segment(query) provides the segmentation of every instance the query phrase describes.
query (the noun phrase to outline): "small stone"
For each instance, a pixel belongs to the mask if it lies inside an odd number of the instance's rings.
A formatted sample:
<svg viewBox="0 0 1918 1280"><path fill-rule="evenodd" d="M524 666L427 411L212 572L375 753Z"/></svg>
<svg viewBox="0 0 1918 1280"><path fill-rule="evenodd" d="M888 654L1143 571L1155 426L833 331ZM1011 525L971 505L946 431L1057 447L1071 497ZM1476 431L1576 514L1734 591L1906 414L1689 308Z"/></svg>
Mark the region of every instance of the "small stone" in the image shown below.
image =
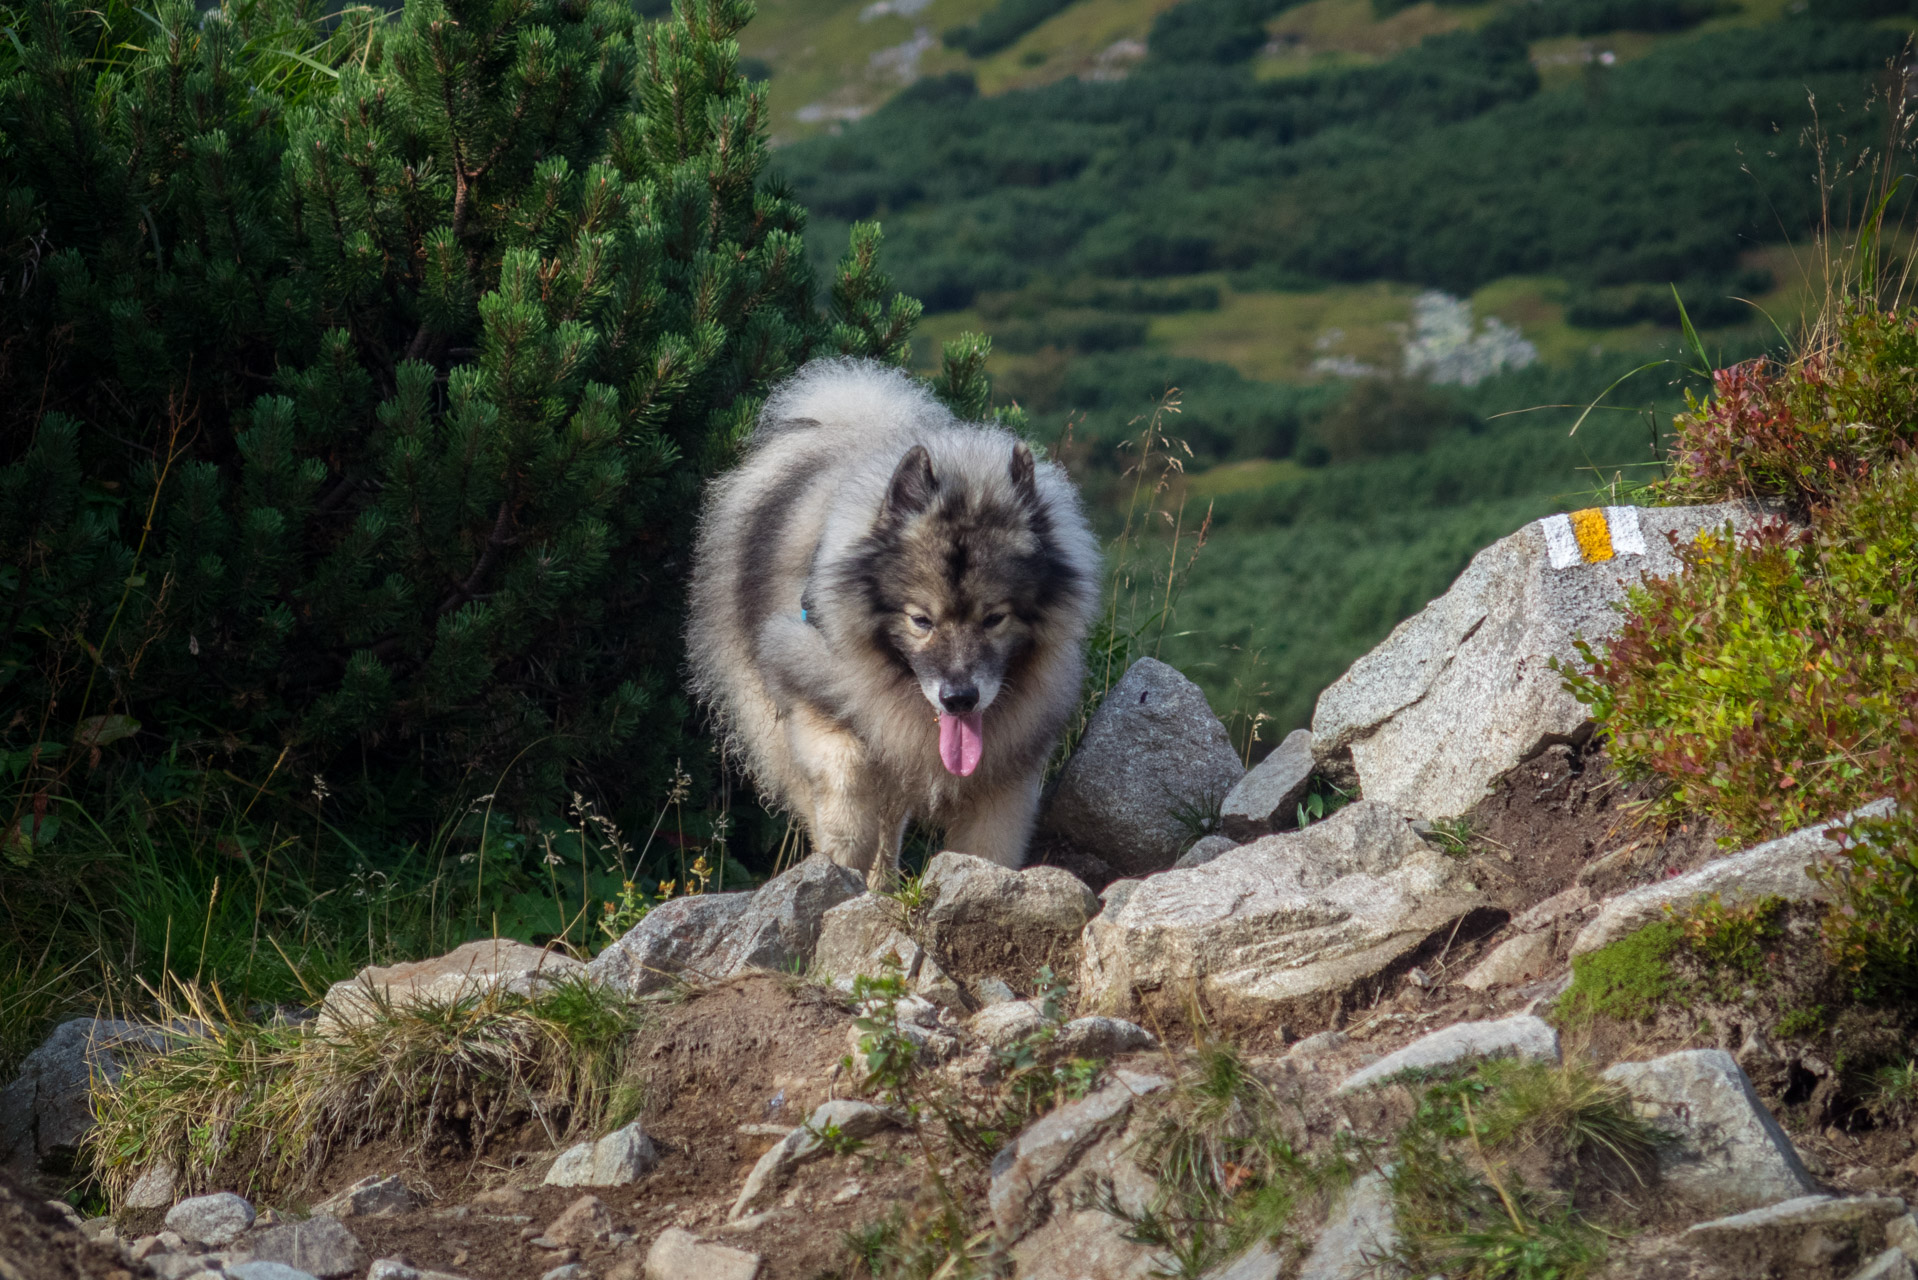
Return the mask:
<svg viewBox="0 0 1918 1280"><path fill-rule="evenodd" d="M624 1186L636 1182L657 1164L658 1156L653 1144L639 1122L634 1122L593 1142L580 1143L562 1153L554 1162L544 1180L548 1186Z"/></svg>
<svg viewBox="0 0 1918 1280"><path fill-rule="evenodd" d="M387 966L368 966L352 977L333 984L324 996L319 1026L351 1025L375 1016L383 1008L446 1004L498 990L529 996L565 980L585 976L588 966L570 957L506 939L485 939L465 944L439 957Z"/></svg>
<svg viewBox="0 0 1918 1280"><path fill-rule="evenodd" d="M1048 1189L1070 1170L1087 1149L1124 1122L1136 1097L1165 1087L1169 1082L1161 1078L1117 1072L1114 1080L1082 1099L1062 1105L1035 1122L998 1153L991 1165L987 1202L1002 1241L1015 1242L1029 1230L1046 1207Z"/></svg>
<svg viewBox="0 0 1918 1280"><path fill-rule="evenodd" d="M142 1261L154 1254L167 1251L158 1234L150 1234L137 1238L126 1250L126 1256L133 1261Z"/></svg>
<svg viewBox="0 0 1918 1280"><path fill-rule="evenodd" d="M557 1251L562 1247L561 1242L543 1234L539 1234L532 1237L528 1242L534 1247L549 1251Z"/></svg>
<svg viewBox="0 0 1918 1280"><path fill-rule="evenodd" d="M224 1274L237 1280L318 1280L312 1273L281 1262L255 1259L247 1262L232 1263L225 1266Z"/></svg>
<svg viewBox="0 0 1918 1280"><path fill-rule="evenodd" d="M1552 969L1555 959L1554 934L1548 930L1519 934L1500 943L1459 981L1459 985L1474 991L1485 991L1494 987L1519 985L1542 977Z"/></svg>
<svg viewBox="0 0 1918 1280"><path fill-rule="evenodd" d="M990 1006L982 1010L971 1019L968 1025L971 1032L993 1048L1004 1049L1019 1040L1043 1030L1047 1024L1041 1009L1032 1001L1016 1000Z"/></svg>
<svg viewBox="0 0 1918 1280"><path fill-rule="evenodd" d="M1559 1060L1558 1032L1539 1018L1523 1015L1496 1021L1459 1023L1430 1034L1348 1076L1336 1090L1342 1096L1380 1083L1399 1073L1413 1069L1429 1071L1475 1060L1508 1057L1554 1062Z"/></svg>
<svg viewBox="0 0 1918 1280"><path fill-rule="evenodd" d="M316 1206L315 1211L340 1219L359 1217L386 1217L397 1216L413 1211L420 1204L419 1197L397 1176L382 1177L374 1175L362 1179Z"/></svg>
<svg viewBox="0 0 1918 1280"><path fill-rule="evenodd" d="M160 1248L165 1251L177 1251L183 1248L186 1242L180 1234L169 1229L163 1229L156 1237Z"/></svg>
<svg viewBox="0 0 1918 1280"><path fill-rule="evenodd" d="M849 1180L831 1199L832 1204L845 1204L857 1199L863 1194L863 1186L856 1180Z"/></svg>
<svg viewBox="0 0 1918 1280"><path fill-rule="evenodd" d="M1887 1244L1899 1248L1914 1262L1918 1262L1918 1215L1908 1212L1894 1218L1886 1224L1885 1235Z"/></svg>
<svg viewBox="0 0 1918 1280"><path fill-rule="evenodd" d="M729 1220L738 1221L763 1194L776 1187L785 1176L800 1165L828 1155L823 1135L835 1129L841 1140L862 1140L898 1123L897 1117L883 1108L855 1100L834 1100L822 1104L813 1111L804 1126L792 1130L783 1141L765 1153L755 1165L728 1215Z"/></svg>
<svg viewBox="0 0 1918 1280"><path fill-rule="evenodd" d="M185 1240L218 1248L232 1243L253 1225L256 1216L254 1207L241 1197L228 1191L185 1199L172 1208L165 1217L166 1226Z"/></svg>
<svg viewBox="0 0 1918 1280"><path fill-rule="evenodd" d="M1911 1260L1898 1248L1887 1248L1854 1275L1849 1280L1913 1280L1914 1274Z"/></svg>
<svg viewBox="0 0 1918 1280"><path fill-rule="evenodd" d="M1376 1260L1390 1256L1398 1245L1392 1200L1385 1176L1375 1172L1360 1179L1349 1188L1317 1240L1299 1272L1298 1280L1368 1280L1375 1275Z"/></svg>
<svg viewBox="0 0 1918 1280"><path fill-rule="evenodd" d="M733 1247L706 1242L686 1230L675 1227L662 1232L648 1251L644 1272L646 1280L756 1280L761 1264L760 1256Z"/></svg>
<svg viewBox="0 0 1918 1280"><path fill-rule="evenodd" d="M572 1202L545 1230L544 1237L561 1245L574 1245L581 1246L606 1239L613 1232L613 1222L608 1208L597 1196L585 1195Z"/></svg>
<svg viewBox="0 0 1918 1280"><path fill-rule="evenodd" d="M154 1210L167 1208L173 1203L176 1189L175 1173L169 1165L154 1165L144 1171L129 1188L123 1201L124 1208L139 1210Z"/></svg>
<svg viewBox="0 0 1918 1280"><path fill-rule="evenodd" d="M1127 1053L1150 1049L1158 1046L1158 1040L1152 1033L1134 1023L1117 1018L1094 1016L1072 1020L1060 1029L1051 1046L1053 1053L1071 1057L1108 1059Z"/></svg>
<svg viewBox="0 0 1918 1280"><path fill-rule="evenodd" d="M184 1280L205 1270L206 1260L198 1255L168 1252L155 1254L146 1259L146 1266L158 1280Z"/></svg>
<svg viewBox="0 0 1918 1280"><path fill-rule="evenodd" d="M1238 841L1255 839L1296 823L1297 808L1309 789L1315 769L1312 734L1308 729L1294 730L1257 765L1244 775L1226 796L1221 808L1221 833Z"/></svg>
<svg viewBox="0 0 1918 1280"><path fill-rule="evenodd" d="M1200 838L1175 861L1174 870L1202 866L1239 847L1240 842L1221 834L1211 834Z"/></svg>
<svg viewBox="0 0 1918 1280"><path fill-rule="evenodd" d="M352 1232L335 1218L318 1214L305 1220L252 1231L245 1237L245 1248L256 1259L281 1262L310 1272L321 1280L329 1280L359 1271L364 1264L361 1246Z"/></svg>
<svg viewBox="0 0 1918 1280"><path fill-rule="evenodd" d="M539 1280L591 1280L591 1274L584 1265L576 1262L570 1262L555 1267L543 1273Z"/></svg>
<svg viewBox="0 0 1918 1280"><path fill-rule="evenodd" d="M999 978L987 976L975 980L972 984L972 993L981 1008L1007 1003L1019 999L1009 984Z"/></svg>

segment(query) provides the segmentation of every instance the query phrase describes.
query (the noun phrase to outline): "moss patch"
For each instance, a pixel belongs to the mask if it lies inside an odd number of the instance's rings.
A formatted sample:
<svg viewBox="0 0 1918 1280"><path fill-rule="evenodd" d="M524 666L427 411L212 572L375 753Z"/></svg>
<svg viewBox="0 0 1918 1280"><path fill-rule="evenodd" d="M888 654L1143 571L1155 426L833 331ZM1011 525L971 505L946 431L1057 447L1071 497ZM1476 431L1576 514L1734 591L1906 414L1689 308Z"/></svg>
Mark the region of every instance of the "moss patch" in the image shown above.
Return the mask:
<svg viewBox="0 0 1918 1280"><path fill-rule="evenodd" d="M1679 925L1659 921L1600 949L1573 959L1573 982L1556 1006L1555 1017L1562 1029L1582 1025L1600 1016L1626 1020L1648 1020L1666 1003L1683 1003L1683 983L1670 962L1684 939Z"/></svg>

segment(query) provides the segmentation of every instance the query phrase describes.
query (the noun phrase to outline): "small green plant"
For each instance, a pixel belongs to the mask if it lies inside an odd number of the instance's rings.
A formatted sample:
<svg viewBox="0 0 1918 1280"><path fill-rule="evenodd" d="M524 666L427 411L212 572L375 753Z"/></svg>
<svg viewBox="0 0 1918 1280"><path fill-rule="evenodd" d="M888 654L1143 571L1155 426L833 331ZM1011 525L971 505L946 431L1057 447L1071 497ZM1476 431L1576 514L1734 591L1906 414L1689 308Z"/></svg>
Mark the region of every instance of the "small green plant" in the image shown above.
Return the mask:
<svg viewBox="0 0 1918 1280"><path fill-rule="evenodd" d="M1668 911L1679 928L1685 946L1711 967L1729 970L1749 978L1759 978L1765 971L1765 945L1783 935L1779 918L1786 903L1781 897L1767 896L1753 901L1727 905L1717 893L1684 911Z"/></svg>
<svg viewBox="0 0 1918 1280"><path fill-rule="evenodd" d="M1780 1018L1774 1029L1774 1035L1786 1039L1796 1039L1810 1037L1823 1031L1827 1022L1826 1009L1821 1005L1788 1009Z"/></svg>
<svg viewBox="0 0 1918 1280"><path fill-rule="evenodd" d="M1257 1242L1277 1238L1305 1202L1349 1184L1360 1163L1356 1140L1342 1134L1328 1153L1315 1159L1298 1150L1287 1135L1278 1098L1229 1041L1203 1036L1172 1090L1153 1101L1153 1121L1133 1153L1156 1183L1148 1202L1129 1205L1110 1181L1094 1183L1087 1200L1123 1223L1128 1238L1159 1251L1160 1273L1192 1280Z"/></svg>
<svg viewBox="0 0 1918 1280"><path fill-rule="evenodd" d="M1918 801L1918 777L1907 776L1895 792L1900 807L1885 817L1856 819L1837 835L1842 851L1812 868L1813 875L1831 888L1834 900L1822 920L1825 945L1834 963L1851 977L1858 994L1869 998L1906 999L1918 993L1918 820L1912 808ZM1918 726L1903 723L1896 752L1907 761L1918 747Z"/></svg>
<svg viewBox="0 0 1918 1280"><path fill-rule="evenodd" d="M1600 1017L1628 1020L1647 1020L1668 1003L1683 1002L1682 984L1669 961L1684 939L1679 927L1669 922L1656 922L1602 948L1573 958L1573 982L1557 1003L1555 1015L1561 1026L1574 1027Z"/></svg>
<svg viewBox="0 0 1918 1280"><path fill-rule="evenodd" d="M837 1123L828 1123L823 1127L815 1129L808 1125L807 1130L818 1142L821 1148L830 1156L848 1156L856 1153L867 1145L862 1139L847 1135Z"/></svg>
<svg viewBox="0 0 1918 1280"><path fill-rule="evenodd" d="M1400 1239L1394 1258L1416 1275L1440 1274L1459 1280L1574 1280L1593 1271L1605 1258L1604 1235L1575 1210L1565 1192L1549 1186L1529 1186L1514 1160L1543 1146L1554 1158L1596 1159L1643 1182L1663 1137L1633 1113L1628 1094L1584 1067L1501 1060L1483 1064L1463 1078L1426 1085L1412 1117L1398 1133L1389 1180Z"/></svg>
<svg viewBox="0 0 1918 1280"><path fill-rule="evenodd" d="M1898 1125L1907 1124L1918 1117L1918 1061L1908 1060L1904 1063L1881 1066L1872 1072L1869 1105L1882 1120Z"/></svg>
<svg viewBox="0 0 1918 1280"><path fill-rule="evenodd" d="M1463 859L1471 853L1473 830L1469 817L1434 820L1426 838L1437 846L1450 857Z"/></svg>
<svg viewBox="0 0 1918 1280"><path fill-rule="evenodd" d="M1303 828L1332 814L1355 798L1354 794L1321 777L1315 777L1307 794L1297 807L1295 823L1298 828Z"/></svg>
<svg viewBox="0 0 1918 1280"><path fill-rule="evenodd" d="M1184 830L1183 848L1188 848L1199 840L1218 831L1220 826L1224 796L1220 793L1207 792L1188 800L1182 799L1174 801L1168 810L1169 814Z"/></svg>

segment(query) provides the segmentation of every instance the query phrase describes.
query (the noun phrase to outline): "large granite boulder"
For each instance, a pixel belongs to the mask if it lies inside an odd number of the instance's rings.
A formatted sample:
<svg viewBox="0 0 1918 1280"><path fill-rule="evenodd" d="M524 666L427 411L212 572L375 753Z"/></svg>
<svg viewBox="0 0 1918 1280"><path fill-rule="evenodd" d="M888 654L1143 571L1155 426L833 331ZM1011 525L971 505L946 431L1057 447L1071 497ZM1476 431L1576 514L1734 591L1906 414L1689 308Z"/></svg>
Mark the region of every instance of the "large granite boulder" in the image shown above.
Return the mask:
<svg viewBox="0 0 1918 1280"><path fill-rule="evenodd" d="M1048 835L1099 859L1121 876L1142 876L1171 866L1193 834L1191 819L1217 809L1245 772L1226 732L1198 688L1172 667L1152 659L1139 659L1107 694L1062 772L1041 821Z"/></svg>
<svg viewBox="0 0 1918 1280"><path fill-rule="evenodd" d="M711 980L724 979L752 969L794 969L812 962L824 917L830 909L865 892L862 876L815 855L750 893L704 894L664 902L593 960L587 970L595 980L637 995L662 990L683 976Z"/></svg>
<svg viewBox="0 0 1918 1280"><path fill-rule="evenodd" d="M1462 865L1422 842L1406 820L1384 804L1364 799L1303 830L1269 836L1200 865L1108 887L1104 911L1088 923L1082 940L1081 1004L1096 1012L1126 1014L1161 989L1181 994L1194 988L1213 1007L1256 1015L1344 991L1381 971L1484 903L1481 894L1465 880Z"/></svg>
<svg viewBox="0 0 1918 1280"><path fill-rule="evenodd" d="M1350 1094L1385 1082L1406 1071L1436 1072L1467 1063L1508 1056L1532 1061L1558 1062L1561 1054L1557 1030L1539 1018L1524 1014L1500 1020L1460 1022L1433 1032L1345 1078L1336 1092Z"/></svg>
<svg viewBox="0 0 1918 1280"><path fill-rule="evenodd" d="M487 939L467 943L439 957L387 966L367 966L350 978L333 984L326 993L319 1020L322 1030L366 1021L381 1010L423 1005L443 1005L501 990L524 996L534 996L560 982L585 977L587 966L574 958L507 939Z"/></svg>
<svg viewBox="0 0 1918 1280"><path fill-rule="evenodd" d="M1827 897L1827 888L1807 874L1812 865L1840 849L1825 833L1856 818L1884 817L1892 812L1896 802L1883 798L1831 822L1814 824L1726 858L1715 860L1691 872L1632 890L1604 902L1596 917L1579 931L1570 948L1574 956L1598 949L1641 928L1714 897L1728 905L1755 902L1772 896L1790 901L1821 901Z"/></svg>
<svg viewBox="0 0 1918 1280"><path fill-rule="evenodd" d="M1752 1090L1750 1083L1729 1052L1714 1050L1684 1050L1654 1060L1618 1064L1603 1073L1630 1091L1638 1112L1676 1139L1660 1152L1660 1171L1665 1187L1694 1204L1723 1211L1755 1209L1812 1193L1815 1188L1792 1143Z"/></svg>
<svg viewBox="0 0 1918 1280"><path fill-rule="evenodd" d="M1588 710L1567 692L1551 661L1576 662L1575 639L1600 640L1615 633L1622 617L1613 607L1633 584L1681 571L1668 534L1683 542L1727 525L1749 530L1762 514L1740 503L1698 507L1593 509L1536 521L1478 553L1448 591L1401 625L1320 695L1312 725L1314 751L1323 771L1355 775L1366 797L1390 804L1409 816L1431 819L1458 816L1474 806L1498 777L1555 742L1576 741L1589 731Z"/></svg>
<svg viewBox="0 0 1918 1280"><path fill-rule="evenodd" d="M92 1092L96 1081L111 1086L119 1081L132 1055L161 1047L166 1036L162 1030L116 1019L79 1018L60 1024L21 1064L15 1077L0 1094L0 1167L25 1180L40 1172L63 1172L94 1123Z"/></svg>

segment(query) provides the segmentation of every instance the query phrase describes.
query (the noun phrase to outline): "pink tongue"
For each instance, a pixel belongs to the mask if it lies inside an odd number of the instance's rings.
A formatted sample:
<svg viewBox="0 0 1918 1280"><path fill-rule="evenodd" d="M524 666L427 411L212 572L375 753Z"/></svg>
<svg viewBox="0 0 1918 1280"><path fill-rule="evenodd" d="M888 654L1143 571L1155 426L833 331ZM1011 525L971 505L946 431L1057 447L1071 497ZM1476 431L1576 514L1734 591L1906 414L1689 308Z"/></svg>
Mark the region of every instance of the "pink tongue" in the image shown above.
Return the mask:
<svg viewBox="0 0 1918 1280"><path fill-rule="evenodd" d="M959 715L941 713L939 717L940 751L943 764L950 773L960 776L968 776L975 771L983 755L982 712L976 711Z"/></svg>

